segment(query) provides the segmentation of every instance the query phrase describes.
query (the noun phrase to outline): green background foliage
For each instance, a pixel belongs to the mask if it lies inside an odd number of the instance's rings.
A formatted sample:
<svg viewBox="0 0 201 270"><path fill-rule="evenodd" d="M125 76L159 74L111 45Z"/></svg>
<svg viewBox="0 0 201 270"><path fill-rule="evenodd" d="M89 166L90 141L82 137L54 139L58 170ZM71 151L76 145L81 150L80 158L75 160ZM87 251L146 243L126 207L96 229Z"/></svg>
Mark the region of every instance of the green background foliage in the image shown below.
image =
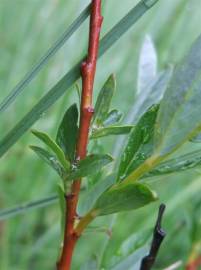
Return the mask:
<svg viewBox="0 0 201 270"><path fill-rule="evenodd" d="M147 33L152 37L158 54L158 69L162 70L178 62L190 47L192 43L200 33L201 13L199 0L167 0L160 0L158 4L150 11L99 60L95 85L95 97L110 74L115 73L117 81L117 88L112 103L112 108L117 108L127 115L136 100L137 86L137 73L140 49ZM0 0L0 30L1 34L0 51L0 101L4 98L23 76L85 7L90 1L38 0ZM126 264L117 266L138 247L142 246L143 252L146 244L149 239L155 220L159 201L136 211L98 218L86 232L80 240L77 246L73 263L73 269L96 269L96 260L103 270L130 268ZM201 189L200 166L195 169L165 175L160 175L147 181L158 193L161 201L167 204L167 210L164 221L164 226L168 235L162 247L155 269L162 269L179 260L187 261L193 249L193 245L201 241L199 232L200 220L200 195ZM60 241L60 219L59 202L54 199L54 204L28 212L0 222L0 269L7 270L44 269L52 269L57 258ZM57 182L57 174L37 158L28 146L39 141L28 131L9 151L1 160L0 169L0 208L3 209L50 196L55 193L55 189ZM1 139L32 107L86 52L87 46L88 22L85 22L81 27L32 82L12 106L0 115L0 129ZM79 99L74 86L59 101L46 112L33 127L48 133L54 138L60 121L67 107ZM119 0L105 0L103 8L104 21L102 36L139 1L127 0L123 2ZM101 138L101 145L95 141L90 144L90 149L99 154L115 152L114 137ZM87 202L84 192L91 189L92 185L102 176L100 172L96 177L91 177L88 182L84 182L80 205L80 212L84 211L82 202ZM181 154L201 148L199 144L189 143L180 150ZM108 237L108 230L112 232L112 237ZM121 156L115 151L117 159ZM136 258L131 259L136 262Z"/></svg>

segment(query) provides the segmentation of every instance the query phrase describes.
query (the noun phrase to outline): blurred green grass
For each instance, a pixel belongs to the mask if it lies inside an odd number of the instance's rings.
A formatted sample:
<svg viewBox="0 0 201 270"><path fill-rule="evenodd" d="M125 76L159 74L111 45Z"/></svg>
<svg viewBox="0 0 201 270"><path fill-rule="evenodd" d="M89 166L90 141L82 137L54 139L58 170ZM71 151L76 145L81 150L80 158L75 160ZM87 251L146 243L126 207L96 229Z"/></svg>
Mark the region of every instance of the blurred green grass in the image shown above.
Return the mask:
<svg viewBox="0 0 201 270"><path fill-rule="evenodd" d="M137 65L141 44L146 34L151 35L157 48L160 69L176 63L180 60L194 40L200 33L201 13L199 0L192 0L188 1L160 0L158 4L147 14L111 49L103 57L98 64L95 88L95 96L105 80L110 73L115 73L117 78L117 92L112 105L127 113L135 100L137 69ZM49 0L0 0L0 89L0 101L4 98L15 85L89 2L85 0L79 1ZM5 270L46 269L52 269L57 257L59 244L59 219L58 204L43 209L39 209L0 223L0 269ZM159 192L161 200L168 203L169 212L165 220L165 225L169 235L161 251L160 259L156 268L161 269L179 259L187 260L191 249L190 232L192 217L196 205L199 201L199 196L201 188L200 170L166 177L160 182L152 183ZM1 161L0 170L0 209L44 197L54 193L56 181L56 175L51 171L29 150L28 146L36 141L28 132L6 155ZM0 133L2 137L37 101L86 51L87 45L88 25L86 21L80 29L49 63L18 99L16 103L0 116ZM104 263L116 253L122 240L142 227L152 225L157 206L153 205L132 213L118 215L114 228L113 237L109 241L107 251L104 255ZM69 104L78 99L73 88L47 112L34 127L54 135L59 119ZM77 246L74 263L74 269L80 269L85 260L95 253L100 254L107 238L104 234L91 234L83 237ZM103 34L109 29L139 1L128 0L124 1L116 0L106 0L104 6L104 19ZM97 221L98 224L109 224L112 219L108 217ZM106 141L105 147L108 151L112 151L112 139ZM182 227L176 232L180 223Z"/></svg>

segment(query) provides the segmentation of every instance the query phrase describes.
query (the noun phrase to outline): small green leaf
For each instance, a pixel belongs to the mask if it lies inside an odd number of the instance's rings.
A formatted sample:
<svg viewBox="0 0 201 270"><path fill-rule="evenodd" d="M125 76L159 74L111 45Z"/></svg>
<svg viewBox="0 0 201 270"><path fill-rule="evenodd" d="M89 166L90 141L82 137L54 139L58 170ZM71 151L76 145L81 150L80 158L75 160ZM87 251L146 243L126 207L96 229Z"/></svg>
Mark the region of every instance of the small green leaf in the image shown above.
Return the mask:
<svg viewBox="0 0 201 270"><path fill-rule="evenodd" d="M121 119L123 115L121 112L115 109L113 110L111 110L107 115L107 116L103 122L103 126L108 126L118 123Z"/></svg>
<svg viewBox="0 0 201 270"><path fill-rule="evenodd" d="M95 139L106 136L111 135L118 135L127 134L132 130L133 126L108 126L110 127L101 128L97 129L92 132L91 139Z"/></svg>
<svg viewBox="0 0 201 270"><path fill-rule="evenodd" d="M31 132L38 138L48 146L56 155L58 159L62 165L66 170L69 170L70 166L70 164L65 158L64 152L62 150L56 143L56 142L51 139L46 133L40 132L36 130L32 130Z"/></svg>
<svg viewBox="0 0 201 270"><path fill-rule="evenodd" d="M187 141L197 135L201 127L201 101L200 103L201 95L201 36L198 37L187 56L174 70L173 75L160 106L155 129L155 151L157 156L162 157L170 154Z"/></svg>
<svg viewBox="0 0 201 270"><path fill-rule="evenodd" d="M43 160L56 171L61 178L63 178L65 174L65 170L64 169L59 162L56 156L50 153L46 150L40 147L36 146L30 146L31 149Z"/></svg>
<svg viewBox="0 0 201 270"><path fill-rule="evenodd" d="M95 110L93 118L93 125L97 126L102 125L103 122L106 118L108 114L108 110L109 111L112 98L113 97L116 86L114 75L111 75L106 82L100 92L97 99L95 106Z"/></svg>
<svg viewBox="0 0 201 270"><path fill-rule="evenodd" d="M107 165L113 161L113 158L109 155L89 155L84 159L78 162L74 167L70 173L67 178L67 180L73 180L92 175L103 168L103 167Z"/></svg>
<svg viewBox="0 0 201 270"><path fill-rule="evenodd" d="M155 48L152 40L150 36L146 36L141 50L139 63L138 74L138 85L137 92L139 93L143 93L144 95L144 89L146 92L146 90L152 83L156 78L157 74L157 56Z"/></svg>
<svg viewBox="0 0 201 270"><path fill-rule="evenodd" d="M181 156L176 158L171 159L164 162L163 162L151 171L142 177L149 177L163 175L172 173L176 173L201 166L201 150L199 150Z"/></svg>
<svg viewBox="0 0 201 270"><path fill-rule="evenodd" d="M102 194L96 202L94 207L92 210L93 214L98 216L107 215L124 211L132 210L137 209L146 205L156 200L157 198L156 194L152 191L145 185L139 183L135 183L133 184L122 184L116 185L111 188Z"/></svg>
<svg viewBox="0 0 201 270"><path fill-rule="evenodd" d="M142 116L137 124L132 130L129 137L128 143L122 155L119 168L118 177L118 181L123 180L126 176L129 173L126 173L127 170L131 165L133 169L133 164L134 162L134 167L138 166L144 159L152 150L152 143L149 142L151 141L153 134L154 126L157 114L159 107L159 105L154 105Z"/></svg>
<svg viewBox="0 0 201 270"><path fill-rule="evenodd" d="M78 111L77 106L78 105L74 104L68 108L58 129L56 140L57 144L60 146L70 162L73 162L75 157L76 144L77 140L78 130Z"/></svg>

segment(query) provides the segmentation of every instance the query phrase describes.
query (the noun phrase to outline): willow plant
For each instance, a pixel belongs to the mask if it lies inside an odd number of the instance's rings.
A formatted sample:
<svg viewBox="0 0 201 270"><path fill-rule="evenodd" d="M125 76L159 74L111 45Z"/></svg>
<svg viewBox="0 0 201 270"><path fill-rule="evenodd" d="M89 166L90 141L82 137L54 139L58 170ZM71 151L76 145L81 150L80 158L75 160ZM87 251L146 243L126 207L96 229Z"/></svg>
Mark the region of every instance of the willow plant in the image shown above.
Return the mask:
<svg viewBox="0 0 201 270"><path fill-rule="evenodd" d="M158 195L150 188L149 178L186 170L201 165L201 151L191 152L184 155L171 156L187 142L200 142L201 118L200 113L201 105L200 101L201 95L201 35L195 42L186 57L174 68L170 68L157 74L153 71L153 59L149 59L149 49L146 45L150 43L149 39L145 41L145 47L146 54L140 58L139 89L136 106L132 112L132 121L126 125L122 120L122 113L117 109L111 109L112 98L115 93L116 86L115 75L109 75L101 90L93 108L93 88L96 71L97 58L107 49L102 44L107 44L110 40L107 35L101 44L99 39L103 18L101 14L101 0L92 0L90 8L90 26L88 54L84 61L73 69L70 75L64 78L52 91L56 90L56 95L63 91L65 78L71 78L71 82L76 81L81 73L82 81L81 104L74 103L66 110L59 126L55 141L45 133L37 130L31 132L46 145L48 149L37 146L31 146L32 150L58 173L58 190L60 201L60 207L62 215L62 237L61 250L57 265L57 270L70 270L73 252L77 242L89 224L99 217L136 209L143 207L158 200ZM115 159L109 153L99 154L93 153L93 148L89 151L88 144L94 141L102 143L102 137L124 135L128 139L123 141L120 162L115 163ZM93 197L88 210L81 216L76 212L82 183L86 182L92 175L98 175L97 172L101 172L101 179L97 179L93 189ZM34 116L26 123L26 117L19 125L21 133L14 134L15 128L4 140L0 151L2 156L7 150L38 117ZM152 6L157 1L151 0L143 0L138 7L139 15ZM151 269L154 260L147 267L143 266L150 257L144 251L141 269ZM46 100L45 106L42 101L35 107L40 106L39 114L48 106L51 95ZM161 206L155 233L157 234L159 227L164 206ZM4 103L2 109L9 104L14 97ZM63 90L58 90L60 85Z"/></svg>
<svg viewBox="0 0 201 270"><path fill-rule="evenodd" d="M143 87L153 90L159 89L157 95L165 89L165 95L161 95L148 106L135 124L125 125L119 124L122 114L116 109L110 110L111 101L116 87L114 74L110 76L99 93L94 109L92 104L93 96L93 89L99 45L99 38L103 18L101 14L101 0L93 0L91 8L90 30L88 56L81 66L82 84L82 93L80 111L77 104L71 105L66 111L59 127L55 142L47 134L34 130L33 134L45 143L52 152L36 146L30 146L34 151L56 170L62 180L60 186L61 209L63 218L63 236L61 256L57 264L58 269L63 270L70 269L73 252L76 243L88 225L97 217L140 208L157 200L158 196L149 186L146 179L149 177L186 169L197 166L199 162L194 157L190 160L190 154L173 160L163 161L187 141L194 139L201 129L200 108L199 99L201 95L200 84L201 57L200 59L201 37L196 41L191 50L183 62L174 69L172 76L170 70L164 72L158 76L154 85L150 86L147 80ZM102 192L86 214L80 218L76 212L82 179L88 177L115 160L108 154L101 154L88 153L87 148L88 142L92 140L99 140L102 136L129 134L128 142L124 149L117 171L109 176L114 180ZM159 99L163 96L162 101Z"/></svg>

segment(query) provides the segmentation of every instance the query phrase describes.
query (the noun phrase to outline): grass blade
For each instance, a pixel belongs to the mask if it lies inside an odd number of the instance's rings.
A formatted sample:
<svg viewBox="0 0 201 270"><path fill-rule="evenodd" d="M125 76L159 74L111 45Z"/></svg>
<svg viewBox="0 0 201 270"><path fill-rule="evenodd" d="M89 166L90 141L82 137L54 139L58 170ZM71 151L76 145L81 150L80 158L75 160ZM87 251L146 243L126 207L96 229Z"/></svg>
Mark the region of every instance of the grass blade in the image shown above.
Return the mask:
<svg viewBox="0 0 201 270"><path fill-rule="evenodd" d="M78 17L68 28L58 39L49 49L42 57L32 68L24 77L11 91L0 104L0 112L2 112L6 110L14 101L17 97L34 78L39 72L49 61L66 42L88 17L90 12L90 5L88 5L82 12Z"/></svg>
<svg viewBox="0 0 201 270"><path fill-rule="evenodd" d="M43 96L35 106L18 122L16 126L12 129L7 134L0 142L0 157L2 157L8 150L11 146L15 144L28 129L39 119L41 115L59 99L66 91L69 87L73 85L80 76L80 65L82 61L81 61L71 69L47 94ZM122 19L105 35L101 41L100 46L99 53L99 57L103 55L127 30L147 11L149 10L150 6L147 5L145 0L141 0L126 16Z"/></svg>
<svg viewBox="0 0 201 270"><path fill-rule="evenodd" d="M20 214L23 214L31 210L48 206L49 205L53 204L58 200L58 196L56 195L52 195L52 196L35 201L27 203L11 208L3 210L0 211L0 221L5 220Z"/></svg>

